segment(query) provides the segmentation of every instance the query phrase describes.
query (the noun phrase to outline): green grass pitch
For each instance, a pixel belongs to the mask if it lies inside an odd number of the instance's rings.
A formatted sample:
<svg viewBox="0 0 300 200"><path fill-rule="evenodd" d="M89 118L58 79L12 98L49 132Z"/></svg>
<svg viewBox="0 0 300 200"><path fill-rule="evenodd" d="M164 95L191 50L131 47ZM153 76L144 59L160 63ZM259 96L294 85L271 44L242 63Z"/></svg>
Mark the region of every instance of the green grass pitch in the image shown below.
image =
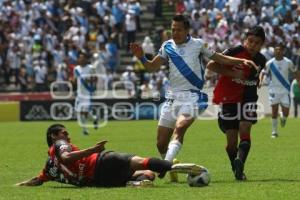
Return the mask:
<svg viewBox="0 0 300 200"><path fill-rule="evenodd" d="M112 189L90 188L78 188L57 183L47 183L39 187L16 187L14 184L37 175L43 167L47 154L47 147L45 139L45 130L53 122L22 122L0 123L0 199L59 199L63 200L84 199L118 200L127 199L156 199L193 200L200 199L211 200L238 199L257 200L264 199L299 199L300 185L300 130L299 119L289 119L285 128L279 128L280 136L276 139L270 139L271 126L270 119L262 119L252 129L252 148L245 169L248 178L246 182L235 182L225 150L225 136L219 131L216 121L196 121L188 131L186 135L183 147L177 158L182 162L191 162L203 165L209 169L212 177L209 187L195 188L187 186L185 175L180 175L180 183L170 183L167 175L164 180L156 179L154 188L116 188ZM141 156L159 156L156 149L156 129L157 121L110 121L106 127L96 131L92 130L89 136L83 136L76 122L64 122L71 134L72 142L82 149L90 146L103 139L108 139L106 149L137 154Z"/></svg>

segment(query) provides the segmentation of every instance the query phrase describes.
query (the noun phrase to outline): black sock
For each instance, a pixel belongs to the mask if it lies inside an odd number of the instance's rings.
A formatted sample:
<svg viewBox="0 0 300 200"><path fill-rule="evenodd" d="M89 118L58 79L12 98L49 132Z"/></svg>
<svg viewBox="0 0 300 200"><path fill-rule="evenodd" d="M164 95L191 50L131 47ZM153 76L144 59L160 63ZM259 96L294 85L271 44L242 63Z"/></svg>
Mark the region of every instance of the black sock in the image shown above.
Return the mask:
<svg viewBox="0 0 300 200"><path fill-rule="evenodd" d="M166 160L162 160L157 158L147 158L149 159L145 159L145 167L150 170L156 172L160 173L163 172L170 171L172 166L172 163Z"/></svg>
<svg viewBox="0 0 300 200"><path fill-rule="evenodd" d="M241 140L239 145L238 152L238 156L237 156L244 164L246 160L251 146L251 141L249 140Z"/></svg>
<svg viewBox="0 0 300 200"><path fill-rule="evenodd" d="M238 149L235 147L228 147L227 145L226 150L226 151L231 163L232 169L234 172L234 160L237 156Z"/></svg>

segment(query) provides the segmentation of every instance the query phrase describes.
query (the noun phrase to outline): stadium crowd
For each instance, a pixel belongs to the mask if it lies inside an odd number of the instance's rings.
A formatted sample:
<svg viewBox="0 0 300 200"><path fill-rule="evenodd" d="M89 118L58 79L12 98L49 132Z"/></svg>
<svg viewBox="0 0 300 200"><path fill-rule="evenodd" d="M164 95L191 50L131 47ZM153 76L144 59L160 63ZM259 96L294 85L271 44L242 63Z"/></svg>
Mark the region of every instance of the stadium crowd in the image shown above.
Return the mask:
<svg viewBox="0 0 300 200"><path fill-rule="evenodd" d="M0 0L0 73L2 78L0 81L1 89L11 85L21 91L47 91L51 82L56 81L69 81L73 79L73 69L77 62L79 51L83 49L91 55L91 61L99 73L105 74L111 89L113 80L118 80L132 83L124 86L130 96L142 95L143 92L149 90L163 94L168 84L166 66L157 73L153 74L146 73L140 62L136 58L134 66L129 66L124 70L120 69L120 49L128 50L128 43L136 41L136 32L141 30L141 2L134 0L84 0L78 1L56 0L20 0L16 1ZM282 42L287 46L285 56L290 58L299 69L300 62L300 0L217 0L213 1L205 0L166 0L174 9L176 13L188 15L190 19L191 29L191 35L202 38L213 49L220 51L237 44L241 41L244 31L253 26L259 24L265 29L267 35L265 45L261 52L269 59L273 56L273 47L275 43ZM146 36L142 45L147 57L150 58L156 55L161 42L168 39L171 33L160 28L158 37L152 35ZM155 15L161 17L161 1L156 0ZM207 85L215 85L212 79Z"/></svg>

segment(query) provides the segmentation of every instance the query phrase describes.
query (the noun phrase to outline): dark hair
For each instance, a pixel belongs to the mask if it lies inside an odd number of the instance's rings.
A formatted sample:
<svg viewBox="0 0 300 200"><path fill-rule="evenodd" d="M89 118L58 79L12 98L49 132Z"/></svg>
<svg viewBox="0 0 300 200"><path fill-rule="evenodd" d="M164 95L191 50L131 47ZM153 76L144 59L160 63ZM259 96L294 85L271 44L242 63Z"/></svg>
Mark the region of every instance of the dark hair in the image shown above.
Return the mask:
<svg viewBox="0 0 300 200"><path fill-rule="evenodd" d="M175 15L172 20L178 22L183 22L184 26L185 29L189 29L190 28L190 24L188 18L183 15Z"/></svg>
<svg viewBox="0 0 300 200"><path fill-rule="evenodd" d="M51 135L53 134L57 135L64 127L65 129L65 126L61 124L55 124L51 125L50 127L48 127L46 135L46 138L48 146L49 147L53 145L53 143Z"/></svg>
<svg viewBox="0 0 300 200"><path fill-rule="evenodd" d="M251 35L261 38L264 43L265 39L265 33L264 29L260 26L255 26L251 28L246 34L246 38Z"/></svg>
<svg viewBox="0 0 300 200"><path fill-rule="evenodd" d="M276 43L274 46L274 48L280 47L278 48L284 49L285 47L285 46L281 41L280 43Z"/></svg>

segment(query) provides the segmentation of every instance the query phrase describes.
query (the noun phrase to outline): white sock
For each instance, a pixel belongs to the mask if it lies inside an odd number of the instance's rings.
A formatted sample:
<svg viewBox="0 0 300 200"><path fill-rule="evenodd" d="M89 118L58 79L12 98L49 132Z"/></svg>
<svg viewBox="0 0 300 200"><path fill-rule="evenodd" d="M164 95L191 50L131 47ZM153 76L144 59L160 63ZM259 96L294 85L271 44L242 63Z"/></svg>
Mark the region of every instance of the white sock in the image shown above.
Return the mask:
<svg viewBox="0 0 300 200"><path fill-rule="evenodd" d="M176 156L180 150L182 146L182 145L178 140L174 140L170 142L168 146L168 150L165 157L165 160L167 160L171 162L173 162L173 160Z"/></svg>
<svg viewBox="0 0 300 200"><path fill-rule="evenodd" d="M276 119L272 118L272 133L277 133L277 128L278 122L276 117Z"/></svg>

